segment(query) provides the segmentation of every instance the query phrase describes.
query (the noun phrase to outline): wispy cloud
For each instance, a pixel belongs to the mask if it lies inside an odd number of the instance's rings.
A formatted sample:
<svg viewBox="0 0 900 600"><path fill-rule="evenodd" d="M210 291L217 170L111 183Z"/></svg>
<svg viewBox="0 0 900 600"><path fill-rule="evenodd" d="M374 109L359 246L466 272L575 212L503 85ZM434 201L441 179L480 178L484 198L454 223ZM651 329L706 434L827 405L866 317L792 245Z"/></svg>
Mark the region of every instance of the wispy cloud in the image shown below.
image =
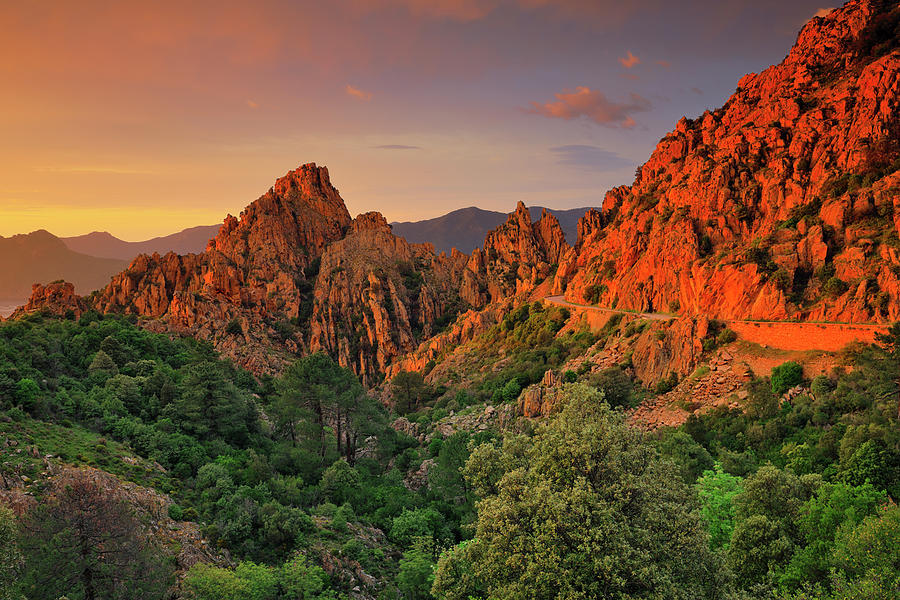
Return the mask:
<svg viewBox="0 0 900 600"><path fill-rule="evenodd" d="M252 100L248 99L246 102L247 106L252 109L258 109L260 105L256 102Z"/></svg>
<svg viewBox="0 0 900 600"><path fill-rule="evenodd" d="M662 67L667 69L671 67L671 62L667 60L660 60L655 62L657 63L656 64Z"/></svg>
<svg viewBox="0 0 900 600"><path fill-rule="evenodd" d="M815 14L814 13L813 17L824 17L831 13L836 8L819 8Z"/></svg>
<svg viewBox="0 0 900 600"><path fill-rule="evenodd" d="M588 145L573 144L549 148L549 151L556 157L559 164L596 171L611 171L633 165L631 161L615 153L596 146Z"/></svg>
<svg viewBox="0 0 900 600"><path fill-rule="evenodd" d="M371 92L365 91L355 87L349 84L347 84L345 88L345 92L349 95L363 101L370 101L374 95Z"/></svg>
<svg viewBox="0 0 900 600"><path fill-rule="evenodd" d="M630 94L628 101L622 103L611 101L601 92L580 85L575 91L566 91L555 94L557 101L544 103L531 102L532 108L525 110L529 113L541 115L550 118L557 118L568 120L579 118L586 118L598 124L610 127L633 128L636 124L631 113L647 111L653 106L650 101L635 93Z"/></svg>
<svg viewBox="0 0 900 600"><path fill-rule="evenodd" d="M629 69L641 63L641 60L637 56L633 55L631 51L628 51L626 57L621 57L617 59L624 67Z"/></svg>
<svg viewBox="0 0 900 600"><path fill-rule="evenodd" d="M422 147L413 145L391 144L386 144L384 145L378 145L373 147L373 148L385 150L418 150Z"/></svg>

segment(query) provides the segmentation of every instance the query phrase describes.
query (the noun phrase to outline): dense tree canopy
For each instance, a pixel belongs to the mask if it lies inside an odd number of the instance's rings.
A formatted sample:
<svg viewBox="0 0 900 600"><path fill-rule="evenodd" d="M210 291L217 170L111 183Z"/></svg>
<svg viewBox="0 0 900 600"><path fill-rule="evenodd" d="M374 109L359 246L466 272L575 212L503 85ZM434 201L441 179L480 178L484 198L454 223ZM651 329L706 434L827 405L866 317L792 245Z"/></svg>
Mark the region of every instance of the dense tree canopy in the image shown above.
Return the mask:
<svg viewBox="0 0 900 600"><path fill-rule="evenodd" d="M708 548L696 498L667 465L658 459L652 446L602 401L602 395L583 386L568 387L563 412L539 426L530 444L513 443L477 451L466 470L483 497L479 502L476 536L472 544L452 551L468 555L476 581L458 580L455 575L460 560L444 559L433 589L438 598L463 597L459 585L485 590L487 597L502 599L549 598L720 598L720 563ZM484 454L492 454L492 460L482 460Z"/></svg>
<svg viewBox="0 0 900 600"><path fill-rule="evenodd" d="M209 545L229 552L235 565L199 565L188 571L178 593L194 598L345 598L356 586L386 598L715 598L814 600L897 597L898 569L896 498L900 497L899 326L880 338L880 346L859 347L843 356L848 368L801 383L810 390L784 403L775 392L803 375L791 365L750 383L744 410L722 408L692 416L684 427L644 434L628 426L621 409L649 395L622 366L594 373L571 370L563 410L546 420L500 419L501 426L466 428L486 413L484 402L513 403L518 391L593 342L593 333L561 332L563 314L538 305L525 305L485 335L510 354L497 371L479 363L479 380L451 389L409 373L380 390L393 412L367 394L353 374L320 353L298 360L279 378L256 378L218 357L206 343L149 333L124 319L88 313L78 320L34 315L0 326L0 431L26 448L5 453L0 475L10 475L31 461L30 476L45 477L42 453L47 444L61 462L98 467L173 496L171 518L196 521ZM157 597L170 569L125 505L74 485L59 487L35 486L40 502L15 523L0 510L0 597L87 598L86 572L97 597ZM72 557L79 540L104 550ZM114 569L118 554L140 569ZM131 542L94 542L105 534ZM98 526L99 513L111 524Z"/></svg>

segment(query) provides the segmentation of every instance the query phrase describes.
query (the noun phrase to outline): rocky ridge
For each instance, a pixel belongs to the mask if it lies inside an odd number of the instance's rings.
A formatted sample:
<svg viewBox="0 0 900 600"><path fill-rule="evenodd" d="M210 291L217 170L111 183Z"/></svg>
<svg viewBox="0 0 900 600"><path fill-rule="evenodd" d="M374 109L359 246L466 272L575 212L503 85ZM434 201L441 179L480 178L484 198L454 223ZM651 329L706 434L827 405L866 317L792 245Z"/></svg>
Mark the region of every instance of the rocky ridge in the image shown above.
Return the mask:
<svg viewBox="0 0 900 600"><path fill-rule="evenodd" d="M70 284L60 283L35 287L30 301L16 315L42 310L61 315L89 310L138 315L141 326L156 332L195 336L212 342L216 349L257 374L278 372L294 355L322 350L356 372L368 386L396 370L395 360L419 352L426 362L448 347L495 321L497 311L478 312L487 305L530 290L552 273L552 268L569 247L558 221L546 211L534 224L522 203L471 257L458 251L436 254L431 244L412 244L394 234L382 215L373 211L351 219L342 198L331 183L327 169L308 163L280 178L268 192L247 207L238 218L229 215L202 254L139 255L103 289L83 299L75 294ZM434 335L449 326L444 335Z"/></svg>
<svg viewBox="0 0 900 600"><path fill-rule="evenodd" d="M344 366L353 368L367 385L372 375L385 373L393 359L416 348L420 340L431 336L442 319L454 316L459 303L458 283L466 266L466 256L456 252L449 257L435 254L430 244L411 244L391 233L390 226L380 213L366 213L354 219L346 236L327 247L321 258L320 272L314 289L312 315L310 321L310 351L324 351L335 357Z"/></svg>
<svg viewBox="0 0 900 600"><path fill-rule="evenodd" d="M632 184L608 192L601 213L593 212L581 220L578 249L564 255L553 286L571 301L648 311L659 310L714 317L851 321L879 321L900 319L900 142L900 39L896 34L900 17L900 6L879 0L853 0L826 16L813 18L803 29L788 57L780 64L741 79L736 92L723 107L694 119L681 119L675 130L663 138Z"/></svg>
<svg viewBox="0 0 900 600"><path fill-rule="evenodd" d="M511 214L505 223L487 235L483 248L474 251L468 263L469 279L463 281L462 296L476 307L489 301L494 302L529 291L550 275L570 247L556 217L545 210L537 221L533 222L525 205L519 201L515 212ZM474 282L484 282L484 286L477 290Z"/></svg>

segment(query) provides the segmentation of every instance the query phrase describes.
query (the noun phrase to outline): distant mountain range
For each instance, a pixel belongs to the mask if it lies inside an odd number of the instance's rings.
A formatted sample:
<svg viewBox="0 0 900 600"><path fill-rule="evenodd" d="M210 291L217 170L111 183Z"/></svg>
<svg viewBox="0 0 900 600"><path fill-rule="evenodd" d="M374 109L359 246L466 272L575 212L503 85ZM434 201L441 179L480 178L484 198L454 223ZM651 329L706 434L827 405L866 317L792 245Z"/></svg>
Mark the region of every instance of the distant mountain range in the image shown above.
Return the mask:
<svg viewBox="0 0 900 600"><path fill-rule="evenodd" d="M442 216L431 219L413 222L395 222L391 223L393 233L413 243L431 242L437 252L450 252L453 247L465 253L470 253L475 247L482 247L487 233L502 224L508 218L508 213L485 210L475 207L469 207L450 212ZM565 210L548 209L559 221L568 243L574 245L577 235L577 222L591 207ZM534 222L540 217L544 207L529 207L530 216Z"/></svg>
<svg viewBox="0 0 900 600"><path fill-rule="evenodd" d="M85 294L106 286L112 276L124 269L137 254L165 253L171 251L181 254L202 252L211 238L217 233L219 225L193 227L174 234L138 242L123 241L106 232L95 232L80 236L61 238L43 230L0 239L0 317L10 313L13 307L25 303L35 282L45 284L62 279L73 283L78 294Z"/></svg>
<svg viewBox="0 0 900 600"><path fill-rule="evenodd" d="M64 279L73 283L80 294L104 287L113 275L122 270L128 263L123 260L91 256L73 251L59 238L44 230L40 230L27 234L14 235L8 238L0 237L0 299L25 299L30 295L33 282L47 283L55 280Z"/></svg>
<svg viewBox="0 0 900 600"><path fill-rule="evenodd" d="M204 250L209 240L215 236L220 226L220 224L205 226L197 226L169 235L138 242L129 242L121 240L106 232L93 232L85 235L61 238L68 248L76 252L93 256L105 258L114 258L129 261L139 254L151 254L155 252L162 254L172 251L178 254L200 253Z"/></svg>

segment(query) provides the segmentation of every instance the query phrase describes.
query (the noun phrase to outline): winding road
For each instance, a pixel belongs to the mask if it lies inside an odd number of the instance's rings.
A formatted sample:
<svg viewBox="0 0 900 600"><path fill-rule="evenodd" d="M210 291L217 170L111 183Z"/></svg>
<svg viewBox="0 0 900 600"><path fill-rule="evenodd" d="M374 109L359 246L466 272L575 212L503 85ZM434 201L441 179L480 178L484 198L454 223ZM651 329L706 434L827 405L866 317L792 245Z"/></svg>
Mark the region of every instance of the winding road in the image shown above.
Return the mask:
<svg viewBox="0 0 900 600"><path fill-rule="evenodd" d="M871 343L875 342L876 334L885 330L887 325L876 323L855 323L784 321L761 321L722 319L721 321L738 334L739 338L767 347L802 351L813 350L838 351L853 342ZM644 312L605 308L569 302L561 294L542 298L546 303L569 308L576 311L606 314L624 314L655 321L670 321L678 317L674 315L652 312Z"/></svg>
<svg viewBox="0 0 900 600"><path fill-rule="evenodd" d="M604 308L588 305L578 304L569 302L561 295L548 296L543 299L544 301L555 305L576 308L582 310L587 310L606 313L630 315L636 316L650 320L667 321L676 318L672 315L654 312L650 313L627 310Z"/></svg>

